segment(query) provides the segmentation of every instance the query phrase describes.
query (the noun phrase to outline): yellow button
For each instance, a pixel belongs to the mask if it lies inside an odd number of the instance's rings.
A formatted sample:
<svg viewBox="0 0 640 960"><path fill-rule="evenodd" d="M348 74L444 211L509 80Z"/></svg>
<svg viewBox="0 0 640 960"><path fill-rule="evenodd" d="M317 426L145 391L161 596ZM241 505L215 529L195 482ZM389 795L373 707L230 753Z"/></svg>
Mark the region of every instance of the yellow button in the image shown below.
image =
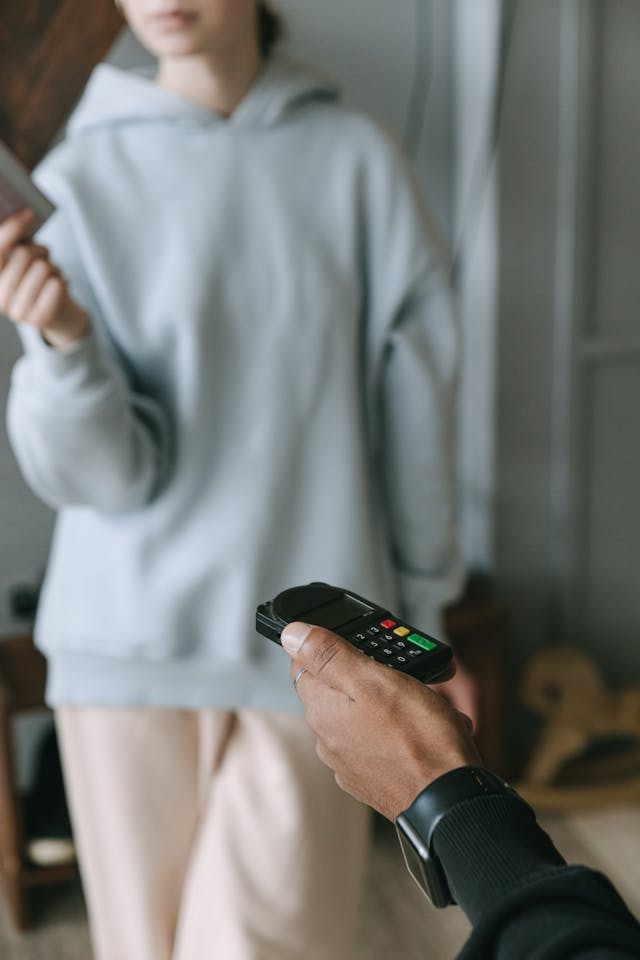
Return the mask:
<svg viewBox="0 0 640 960"><path fill-rule="evenodd" d="M411 632L405 627L397 627L393 632L397 635L401 637L405 637Z"/></svg>

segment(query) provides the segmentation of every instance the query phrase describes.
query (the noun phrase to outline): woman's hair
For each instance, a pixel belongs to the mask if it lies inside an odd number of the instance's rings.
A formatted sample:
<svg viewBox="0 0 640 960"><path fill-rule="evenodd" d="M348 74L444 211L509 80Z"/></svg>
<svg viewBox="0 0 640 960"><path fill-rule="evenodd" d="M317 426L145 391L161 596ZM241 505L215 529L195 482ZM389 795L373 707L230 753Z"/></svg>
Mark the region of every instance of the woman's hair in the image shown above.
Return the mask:
<svg viewBox="0 0 640 960"><path fill-rule="evenodd" d="M269 57L274 47L284 34L284 24L281 18L273 9L267 0L259 0L258 5L258 34L259 46L261 54L265 59Z"/></svg>

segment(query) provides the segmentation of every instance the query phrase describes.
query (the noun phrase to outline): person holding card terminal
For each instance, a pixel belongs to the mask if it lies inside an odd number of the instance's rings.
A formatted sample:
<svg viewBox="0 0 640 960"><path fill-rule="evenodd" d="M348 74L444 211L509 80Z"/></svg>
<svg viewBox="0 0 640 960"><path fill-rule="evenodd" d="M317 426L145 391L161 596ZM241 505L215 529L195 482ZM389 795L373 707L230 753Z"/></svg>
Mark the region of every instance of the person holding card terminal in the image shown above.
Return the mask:
<svg viewBox="0 0 640 960"><path fill-rule="evenodd" d="M534 812L504 780L484 768L471 734L471 723L434 691L414 678L374 662L333 632L304 622L293 622L284 628L280 640L291 657L291 677L317 739L317 754L334 772L340 787L394 822L409 870L436 907L459 903L474 927L457 960L631 960L640 956L640 926L606 877L584 866L568 865L536 821Z"/></svg>

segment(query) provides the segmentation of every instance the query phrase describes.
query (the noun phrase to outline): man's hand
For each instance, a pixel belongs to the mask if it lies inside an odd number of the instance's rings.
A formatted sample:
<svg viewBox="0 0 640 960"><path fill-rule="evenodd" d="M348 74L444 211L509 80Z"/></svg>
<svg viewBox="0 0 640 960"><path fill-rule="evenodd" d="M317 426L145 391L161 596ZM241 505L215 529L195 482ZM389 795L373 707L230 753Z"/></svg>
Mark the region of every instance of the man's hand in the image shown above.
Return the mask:
<svg viewBox="0 0 640 960"><path fill-rule="evenodd" d="M368 804L393 821L428 784L448 770L479 763L479 756L471 735L471 722L442 697L418 681L372 660L332 632L302 623L292 623L282 632L282 644L292 657L291 673L294 677L305 668L295 687L306 709L306 719L317 735L317 754L334 771L338 785L357 799Z"/></svg>
<svg viewBox="0 0 640 960"><path fill-rule="evenodd" d="M15 323L23 323L35 327L53 347L69 346L85 337L91 328L88 315L69 295L67 283L57 267L50 262L47 248L40 245L22 240L33 219L33 211L25 210L4 219L0 224L0 312L4 313Z"/></svg>
<svg viewBox="0 0 640 960"><path fill-rule="evenodd" d="M438 685L438 692L457 710L469 717L475 731L478 724L478 696L476 682L470 673L458 664L455 676L449 680Z"/></svg>

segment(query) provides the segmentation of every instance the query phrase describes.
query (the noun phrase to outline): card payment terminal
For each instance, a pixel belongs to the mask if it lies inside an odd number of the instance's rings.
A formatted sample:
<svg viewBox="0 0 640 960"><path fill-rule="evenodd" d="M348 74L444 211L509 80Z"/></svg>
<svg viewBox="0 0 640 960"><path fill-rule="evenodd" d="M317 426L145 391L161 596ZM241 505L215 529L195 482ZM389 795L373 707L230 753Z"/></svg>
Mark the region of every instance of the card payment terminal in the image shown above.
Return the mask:
<svg viewBox="0 0 640 960"><path fill-rule="evenodd" d="M329 629L338 634L364 653L377 661L425 682L434 682L448 673L452 659L452 652L449 646L406 623L402 619L351 591L321 582L314 582L307 585L287 589L270 601L259 605L256 612L256 628L259 633L277 643L285 626L294 621L302 621Z"/></svg>

